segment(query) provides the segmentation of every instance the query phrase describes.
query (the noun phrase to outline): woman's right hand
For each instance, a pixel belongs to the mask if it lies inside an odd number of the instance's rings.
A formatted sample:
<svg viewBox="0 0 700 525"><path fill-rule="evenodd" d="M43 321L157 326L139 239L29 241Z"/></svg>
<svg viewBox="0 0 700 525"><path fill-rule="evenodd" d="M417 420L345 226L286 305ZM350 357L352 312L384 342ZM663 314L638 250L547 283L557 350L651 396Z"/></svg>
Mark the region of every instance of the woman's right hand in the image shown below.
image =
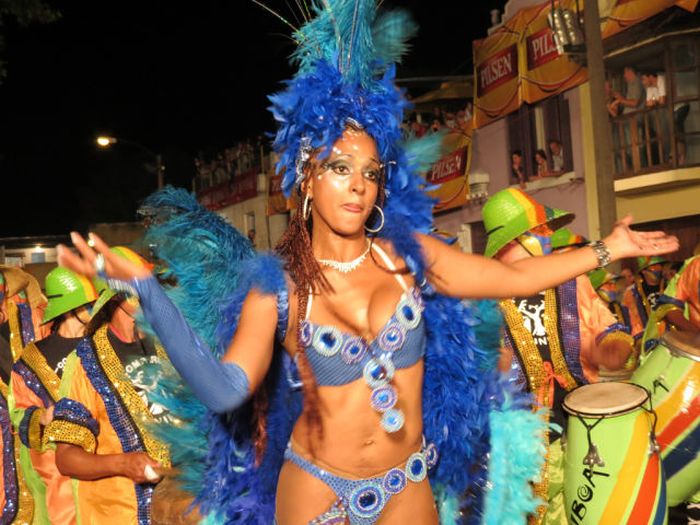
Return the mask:
<svg viewBox="0 0 700 525"><path fill-rule="evenodd" d="M92 279L97 275L96 262L99 253L104 259L104 273L107 277L127 281L134 279L141 279L150 276L149 270L111 252L108 245L95 234L90 234L89 237L94 249L76 232L71 232L71 239L79 253L75 254L67 247L63 245L58 245L58 261L60 265Z"/></svg>
<svg viewBox="0 0 700 525"><path fill-rule="evenodd" d="M154 483L154 479L149 479L146 475L145 470L148 465L154 469L161 467L159 463L151 458L145 452L131 452L117 455L118 465L117 471L122 475L129 478L137 483Z"/></svg>

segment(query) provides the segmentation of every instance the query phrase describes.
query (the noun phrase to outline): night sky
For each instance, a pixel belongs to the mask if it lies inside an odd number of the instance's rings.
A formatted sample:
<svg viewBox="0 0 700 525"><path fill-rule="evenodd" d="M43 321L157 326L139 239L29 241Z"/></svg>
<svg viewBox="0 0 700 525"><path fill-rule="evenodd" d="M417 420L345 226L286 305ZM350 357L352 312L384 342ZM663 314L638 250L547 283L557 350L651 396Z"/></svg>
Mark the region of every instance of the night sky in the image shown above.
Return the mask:
<svg viewBox="0 0 700 525"><path fill-rule="evenodd" d="M201 0L181 4L158 1L82 2L48 1L63 17L52 24L17 28L11 23L5 27L7 76L0 85L0 174L2 182L0 237L57 234L84 228L90 223L134 220L137 203L156 188L156 178L144 166L153 159L136 148L118 144L107 150L98 150L93 139L102 132L135 141L164 156L166 183L189 188L194 174L193 158L200 152L212 154L241 140L274 130L265 96L279 89L281 82L293 73L286 60L293 49L289 27L248 0ZM461 75L471 73L471 40L485 36L492 8L502 8L506 1L387 0L383 5L408 7L421 28L412 51L398 71L399 78L429 75ZM266 0L266 4L294 22L291 7L296 1ZM20 185L22 189L10 192L9 185Z"/></svg>

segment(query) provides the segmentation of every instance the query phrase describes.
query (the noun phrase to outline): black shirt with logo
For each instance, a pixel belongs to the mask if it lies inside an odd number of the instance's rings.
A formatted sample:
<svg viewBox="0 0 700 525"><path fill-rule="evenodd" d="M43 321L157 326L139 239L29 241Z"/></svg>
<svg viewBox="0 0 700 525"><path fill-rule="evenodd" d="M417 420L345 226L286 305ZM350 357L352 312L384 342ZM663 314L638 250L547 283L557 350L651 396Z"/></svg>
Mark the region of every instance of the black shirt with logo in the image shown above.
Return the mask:
<svg viewBox="0 0 700 525"><path fill-rule="evenodd" d="M38 348L46 360L49 367L57 374L59 378L62 376L68 356L78 345L83 337L71 338L67 338L54 333L35 343Z"/></svg>
<svg viewBox="0 0 700 525"><path fill-rule="evenodd" d="M160 359L157 354L155 346L150 339L141 339L128 343L121 340L110 330L108 330L108 339L120 360L128 377L137 393L147 407L156 422L170 421L171 419L166 409L160 404L151 399L151 393L156 387L156 382L160 375Z"/></svg>

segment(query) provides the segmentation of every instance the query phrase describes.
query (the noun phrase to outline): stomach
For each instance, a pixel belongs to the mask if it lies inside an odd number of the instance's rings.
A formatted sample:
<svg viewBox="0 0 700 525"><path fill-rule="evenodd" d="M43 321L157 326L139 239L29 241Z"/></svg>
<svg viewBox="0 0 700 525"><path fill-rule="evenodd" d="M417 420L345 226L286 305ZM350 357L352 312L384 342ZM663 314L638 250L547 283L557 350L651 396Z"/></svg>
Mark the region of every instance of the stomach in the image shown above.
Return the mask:
<svg viewBox="0 0 700 525"><path fill-rule="evenodd" d="M422 359L408 368L397 370L391 383L398 392L398 401L395 408L402 410L405 420L403 427L397 432L389 433L381 426L381 414L370 406L371 389L362 378L346 385L318 387L318 405L316 409L320 418L320 429L311 426L304 412L298 419L292 433L293 446L296 451L348 477L367 478L388 470L404 461L413 453L421 449L423 427L422 418L422 390L424 367Z"/></svg>

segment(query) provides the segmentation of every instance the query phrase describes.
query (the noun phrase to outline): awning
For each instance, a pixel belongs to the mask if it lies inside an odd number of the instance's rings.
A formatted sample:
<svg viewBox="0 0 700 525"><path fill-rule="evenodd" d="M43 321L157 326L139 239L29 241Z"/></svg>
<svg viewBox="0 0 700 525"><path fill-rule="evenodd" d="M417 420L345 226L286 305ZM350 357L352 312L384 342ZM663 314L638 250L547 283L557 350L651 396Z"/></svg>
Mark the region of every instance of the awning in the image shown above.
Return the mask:
<svg viewBox="0 0 700 525"><path fill-rule="evenodd" d="M413 99L412 103L417 106L424 104L440 101L453 100L468 99L473 96L473 83L470 79L463 81L453 81L443 82L439 88L431 91Z"/></svg>

